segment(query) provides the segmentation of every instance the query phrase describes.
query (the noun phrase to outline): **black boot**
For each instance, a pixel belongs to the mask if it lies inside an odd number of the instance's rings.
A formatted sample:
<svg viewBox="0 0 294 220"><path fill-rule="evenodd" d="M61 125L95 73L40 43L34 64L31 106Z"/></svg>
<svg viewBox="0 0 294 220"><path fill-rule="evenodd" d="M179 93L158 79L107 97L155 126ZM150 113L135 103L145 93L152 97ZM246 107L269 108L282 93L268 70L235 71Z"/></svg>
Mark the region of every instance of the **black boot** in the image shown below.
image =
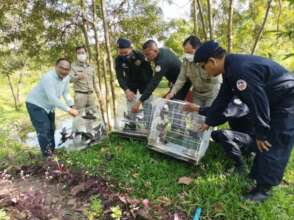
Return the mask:
<svg viewBox="0 0 294 220"><path fill-rule="evenodd" d="M271 197L271 189L272 187L268 185L263 185L259 184L248 193L243 196L242 195L242 199L255 202L262 202L266 200L270 195Z"/></svg>

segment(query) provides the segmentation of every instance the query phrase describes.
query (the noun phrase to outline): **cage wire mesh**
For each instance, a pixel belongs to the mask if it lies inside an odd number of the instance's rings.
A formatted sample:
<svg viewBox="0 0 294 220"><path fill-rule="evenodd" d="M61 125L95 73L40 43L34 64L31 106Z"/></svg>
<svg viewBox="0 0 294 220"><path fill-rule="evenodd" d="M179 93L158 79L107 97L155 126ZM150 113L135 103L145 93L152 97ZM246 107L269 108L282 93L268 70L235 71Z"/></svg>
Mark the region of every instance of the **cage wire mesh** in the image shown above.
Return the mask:
<svg viewBox="0 0 294 220"><path fill-rule="evenodd" d="M209 144L211 130L203 132L199 132L200 125L205 122L205 117L195 112L194 113L184 112L183 109L184 102L180 101L167 100L163 99L158 99L156 102L153 113L153 118L148 139L149 148L185 161L196 163L204 156Z"/></svg>
<svg viewBox="0 0 294 220"><path fill-rule="evenodd" d="M146 138L149 132L151 124L153 108L153 100L156 100L152 97L143 103L143 104L138 113L133 113L131 110L132 105L136 102L135 101L131 102L125 101L120 104L118 115L114 123L113 132L121 135L125 137L142 138Z"/></svg>
<svg viewBox="0 0 294 220"><path fill-rule="evenodd" d="M107 136L107 132L106 127L102 119L100 111L89 108L85 108L80 110L80 114L76 117L73 118L71 127L65 127L61 128L60 133L60 139L58 142L58 147L63 147L68 150L80 150L85 148L94 144L100 143Z"/></svg>

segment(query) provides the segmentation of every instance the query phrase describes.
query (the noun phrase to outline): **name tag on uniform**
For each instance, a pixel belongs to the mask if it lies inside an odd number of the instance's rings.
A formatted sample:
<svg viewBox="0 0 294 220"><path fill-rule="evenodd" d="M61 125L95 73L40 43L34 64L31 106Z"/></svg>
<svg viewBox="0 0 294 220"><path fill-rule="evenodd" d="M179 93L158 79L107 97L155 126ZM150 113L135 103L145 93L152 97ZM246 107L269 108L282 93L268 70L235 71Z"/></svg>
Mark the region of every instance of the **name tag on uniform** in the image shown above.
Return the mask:
<svg viewBox="0 0 294 220"><path fill-rule="evenodd" d="M139 59L135 61L135 64L136 66L140 66L141 65L141 61Z"/></svg>
<svg viewBox="0 0 294 220"><path fill-rule="evenodd" d="M160 72L161 70L161 66L159 65L158 64L155 68L155 72Z"/></svg>

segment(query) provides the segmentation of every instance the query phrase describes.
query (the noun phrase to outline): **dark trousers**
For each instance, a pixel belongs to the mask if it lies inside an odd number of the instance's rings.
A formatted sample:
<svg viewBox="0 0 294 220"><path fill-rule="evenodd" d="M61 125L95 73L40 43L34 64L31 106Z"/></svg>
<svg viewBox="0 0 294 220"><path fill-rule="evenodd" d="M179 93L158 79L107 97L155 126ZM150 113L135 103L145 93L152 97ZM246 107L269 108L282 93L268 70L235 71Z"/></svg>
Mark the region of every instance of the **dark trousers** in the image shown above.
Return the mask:
<svg viewBox="0 0 294 220"><path fill-rule="evenodd" d="M235 165L238 166L243 165L242 153L248 153L256 150L257 148L255 143L255 139L250 135L246 133L236 131L227 129L223 130L217 130L212 132L211 136L214 141L222 146L226 155L235 162Z"/></svg>
<svg viewBox="0 0 294 220"><path fill-rule="evenodd" d="M50 153L54 151L55 147L54 133L55 131L55 113L53 112L47 113L44 109L40 107L30 103L26 103L27 110L29 114L32 123L35 129L37 134L38 140L43 156L47 157Z"/></svg>
<svg viewBox="0 0 294 220"><path fill-rule="evenodd" d="M284 137L280 135L273 135L269 141L273 146L267 151L261 152L257 149L255 137L245 133L231 130L219 130L212 132L212 137L215 142L220 144L223 147L226 154L230 158L235 161L237 166L242 163L242 153L250 152L254 152L256 153L250 175L251 178L256 180L257 184L267 186L273 186L278 185L281 181L293 147L293 141Z"/></svg>

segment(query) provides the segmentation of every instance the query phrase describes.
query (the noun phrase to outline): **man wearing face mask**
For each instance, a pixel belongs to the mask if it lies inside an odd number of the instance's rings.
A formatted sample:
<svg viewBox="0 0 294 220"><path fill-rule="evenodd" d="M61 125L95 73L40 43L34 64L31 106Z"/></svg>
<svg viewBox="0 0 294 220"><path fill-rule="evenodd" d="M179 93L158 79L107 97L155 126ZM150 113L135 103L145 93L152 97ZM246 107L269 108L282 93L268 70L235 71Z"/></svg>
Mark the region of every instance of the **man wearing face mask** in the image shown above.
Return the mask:
<svg viewBox="0 0 294 220"><path fill-rule="evenodd" d="M55 126L55 108L59 108L59 109L68 113L73 116L76 116L80 113L75 109L73 107L73 102L69 95L69 79L68 74L69 74L71 65L69 60L65 58L61 58L56 61L55 69L50 71L44 75L38 83L32 90L29 94L26 101L26 105L30 118L35 129L37 133L38 140L43 156L46 157L51 156L55 149L55 142L54 138ZM60 100L61 97L64 97L65 103Z"/></svg>
<svg viewBox="0 0 294 220"><path fill-rule="evenodd" d="M180 73L175 84L172 88L171 92L167 95L166 99L170 99L176 96L176 95L189 79L191 82L193 87L192 90L192 102L203 107L209 107L213 101L218 93L222 79L221 76L215 77L209 77L206 73L200 66L200 65L193 62L194 55L197 50L201 45L201 43L198 37L192 35L187 38L183 43L184 51L185 52L184 59L182 64Z"/></svg>
<svg viewBox="0 0 294 220"><path fill-rule="evenodd" d="M149 63L145 59L144 55L140 52L132 48L131 43L128 39L120 38L117 42L117 49L118 55L115 60L115 66L116 74L120 87L123 89L126 96L128 109L128 115L132 120L135 115L131 113L131 108L133 103L137 101L137 92L141 92L139 93L142 94L152 77L152 69ZM135 128L135 124L128 126ZM147 107L145 104L145 108Z"/></svg>
<svg viewBox="0 0 294 220"><path fill-rule="evenodd" d="M95 98L93 92L96 91L98 95L98 89L96 85L96 70L95 66L88 63L87 50L85 46L78 46L76 49L76 54L77 60L74 64L73 62L70 75L71 81L74 85L75 98L74 99L75 103L75 107L79 110L87 108L89 111L89 117L96 111Z"/></svg>

